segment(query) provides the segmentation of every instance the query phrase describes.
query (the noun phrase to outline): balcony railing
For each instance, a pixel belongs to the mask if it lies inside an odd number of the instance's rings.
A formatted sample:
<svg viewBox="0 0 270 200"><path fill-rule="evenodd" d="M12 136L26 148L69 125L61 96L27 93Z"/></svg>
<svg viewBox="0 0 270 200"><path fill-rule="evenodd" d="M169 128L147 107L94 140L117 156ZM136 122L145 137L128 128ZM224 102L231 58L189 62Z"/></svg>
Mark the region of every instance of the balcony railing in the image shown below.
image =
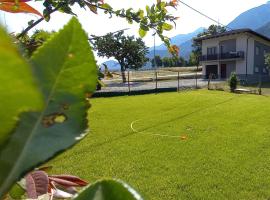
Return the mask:
<svg viewBox="0 0 270 200"><path fill-rule="evenodd" d="M235 52L229 52L220 54L208 55L203 55L200 57L200 61L211 61L218 60L235 59L244 59L245 55L246 54L242 51L239 51Z"/></svg>

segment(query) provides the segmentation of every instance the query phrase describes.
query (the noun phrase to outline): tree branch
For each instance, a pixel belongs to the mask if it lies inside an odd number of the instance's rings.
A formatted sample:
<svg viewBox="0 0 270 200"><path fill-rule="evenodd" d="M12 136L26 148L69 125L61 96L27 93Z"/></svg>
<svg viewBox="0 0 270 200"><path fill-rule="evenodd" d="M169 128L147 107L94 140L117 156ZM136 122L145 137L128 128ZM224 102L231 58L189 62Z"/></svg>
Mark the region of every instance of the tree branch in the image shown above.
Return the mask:
<svg viewBox="0 0 270 200"><path fill-rule="evenodd" d="M108 34L100 36L90 35L92 37L87 39L90 41L100 38L104 37ZM110 32L111 34L115 34L119 32L129 30L129 28L124 28L126 29L117 30L119 31Z"/></svg>
<svg viewBox="0 0 270 200"><path fill-rule="evenodd" d="M128 16L124 14L120 13L116 13L114 10L101 7L100 5L88 3L90 5L104 11L109 13L112 17L112 13L113 14L120 17L125 18L129 20L133 20L138 23L142 23L142 20L133 16ZM28 33L28 31L29 31L37 25L44 20L44 17L42 17L30 25L17 36L17 40L18 39L22 37ZM67 5L65 4L61 4L59 5L49 12L49 15L53 13L63 6L63 5ZM157 32L156 26L149 24L149 28L150 28L156 31ZM144 25L147 26L147 24Z"/></svg>
<svg viewBox="0 0 270 200"><path fill-rule="evenodd" d="M17 37L17 39L18 39L26 35L28 32L29 31L45 19L46 18L42 17L30 25L20 33ZM58 10L61 6L59 6L57 7L51 11L50 10L49 15L53 13Z"/></svg>

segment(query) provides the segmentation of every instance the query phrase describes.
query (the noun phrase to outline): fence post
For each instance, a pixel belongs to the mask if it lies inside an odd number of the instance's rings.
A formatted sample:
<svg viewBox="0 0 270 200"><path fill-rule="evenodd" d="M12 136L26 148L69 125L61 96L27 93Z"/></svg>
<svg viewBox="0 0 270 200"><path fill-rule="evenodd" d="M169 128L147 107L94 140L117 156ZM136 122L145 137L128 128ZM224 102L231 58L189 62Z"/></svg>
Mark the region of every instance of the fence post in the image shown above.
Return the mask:
<svg viewBox="0 0 270 200"><path fill-rule="evenodd" d="M177 90L179 93L180 89L180 72L178 70L178 76L177 80L178 78L178 83Z"/></svg>
<svg viewBox="0 0 270 200"><path fill-rule="evenodd" d="M130 71L128 69L128 92L130 96Z"/></svg>
<svg viewBox="0 0 270 200"><path fill-rule="evenodd" d="M259 79L259 87L258 91L259 95L262 95L262 76L260 72Z"/></svg>
<svg viewBox="0 0 270 200"><path fill-rule="evenodd" d="M198 89L198 66L197 64L196 75L196 89Z"/></svg>
<svg viewBox="0 0 270 200"><path fill-rule="evenodd" d="M157 84L158 78L157 71L155 69L155 81L156 79L155 87L155 91L157 95L158 92L158 88Z"/></svg>
<svg viewBox="0 0 270 200"><path fill-rule="evenodd" d="M210 84L212 77L212 73L211 73L207 76L209 76L208 79L208 90L210 90Z"/></svg>

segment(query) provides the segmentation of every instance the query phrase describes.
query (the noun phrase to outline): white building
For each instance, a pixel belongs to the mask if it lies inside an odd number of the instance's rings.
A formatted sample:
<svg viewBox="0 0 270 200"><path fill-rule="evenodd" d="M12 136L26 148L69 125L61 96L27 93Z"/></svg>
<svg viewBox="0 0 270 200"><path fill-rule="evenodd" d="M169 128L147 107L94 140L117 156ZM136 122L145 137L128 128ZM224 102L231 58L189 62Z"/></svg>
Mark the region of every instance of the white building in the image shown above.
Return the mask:
<svg viewBox="0 0 270 200"><path fill-rule="evenodd" d="M210 74L213 74L213 77L217 78L224 79L228 78L232 72L236 73L240 80L250 82L258 82L260 78L262 81L269 81L269 72L265 63L265 54L270 52L270 39L260 34L249 29L239 29L237 30L229 31L222 33L214 35L197 38L194 40L201 42L202 46L202 55L200 59L201 64L203 68L203 74L205 78L208 78Z"/></svg>

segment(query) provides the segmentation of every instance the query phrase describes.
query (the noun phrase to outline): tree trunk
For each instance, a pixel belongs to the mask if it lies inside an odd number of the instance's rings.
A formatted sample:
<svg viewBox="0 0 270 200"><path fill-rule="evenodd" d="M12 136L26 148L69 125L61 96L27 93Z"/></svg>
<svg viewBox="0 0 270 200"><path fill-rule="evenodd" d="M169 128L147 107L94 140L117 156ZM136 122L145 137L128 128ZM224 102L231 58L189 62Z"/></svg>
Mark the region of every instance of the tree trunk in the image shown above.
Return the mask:
<svg viewBox="0 0 270 200"><path fill-rule="evenodd" d="M122 79L123 83L126 83L126 77L125 73L125 69L121 64L121 71Z"/></svg>

